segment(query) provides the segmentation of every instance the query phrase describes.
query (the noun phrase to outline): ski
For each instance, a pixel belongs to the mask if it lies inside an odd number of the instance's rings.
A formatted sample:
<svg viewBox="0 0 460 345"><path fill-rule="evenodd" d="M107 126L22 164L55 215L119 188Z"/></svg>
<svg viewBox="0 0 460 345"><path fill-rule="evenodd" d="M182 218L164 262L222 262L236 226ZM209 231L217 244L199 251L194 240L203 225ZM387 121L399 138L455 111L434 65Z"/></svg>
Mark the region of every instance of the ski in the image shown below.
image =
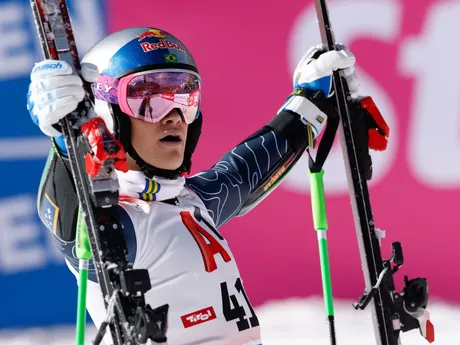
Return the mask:
<svg viewBox="0 0 460 345"><path fill-rule="evenodd" d="M415 329L419 329L422 335L430 342L434 342L434 329L429 319L429 314L426 309L428 302L428 284L426 278L418 278L410 280L404 276L404 288L402 292L395 292L394 275L404 263L402 245L398 242L392 243L392 256L386 260L382 258L380 247L383 233L375 227L367 182L371 177L371 166L364 166L362 158L364 150L368 151L367 142L360 146L359 139L362 133L355 127L351 116L356 115L349 110L352 105L352 98L345 80L341 75L341 71L334 71L333 76L333 85L340 119L339 134L344 161L361 259L365 282L365 292L353 306L358 310L363 310L370 304L373 323L377 345L396 345L401 344L400 333ZM322 42L327 51L336 50L335 39L330 20L326 0L315 0L316 11ZM369 103L369 96L366 101L361 101L361 109L368 111L375 111L375 105Z"/></svg>
<svg viewBox="0 0 460 345"><path fill-rule="evenodd" d="M107 312L105 321L100 326L93 344L101 343L108 325L115 345L127 345L144 344L150 339L156 342L166 342L166 323L168 304L153 309L145 303L145 294L151 287L148 271L144 269L132 269L132 263L127 260L127 249L118 210L118 193L119 187L115 169L128 171L124 149L120 143L107 129L103 120L94 116L92 105L90 84L86 83L87 95L76 110L64 118L60 124L67 148L68 160L80 206L81 224L86 227L93 262L104 300ZM81 67L66 0L30 0L31 6L43 54L46 59L64 60L74 67L76 71L80 71Z"/></svg>

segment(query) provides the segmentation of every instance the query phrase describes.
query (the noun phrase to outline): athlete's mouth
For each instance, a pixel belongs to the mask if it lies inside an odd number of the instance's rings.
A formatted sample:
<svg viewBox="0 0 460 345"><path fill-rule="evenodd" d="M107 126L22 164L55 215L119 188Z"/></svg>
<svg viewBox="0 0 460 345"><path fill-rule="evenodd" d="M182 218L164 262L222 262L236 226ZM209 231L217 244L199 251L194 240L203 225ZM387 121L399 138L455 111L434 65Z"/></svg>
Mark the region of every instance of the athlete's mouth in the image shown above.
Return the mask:
<svg viewBox="0 0 460 345"><path fill-rule="evenodd" d="M181 130L181 128L174 127L170 127L165 129L163 133L163 137L160 138L160 142L165 143L179 143L185 140L185 134L183 130Z"/></svg>
<svg viewBox="0 0 460 345"><path fill-rule="evenodd" d="M183 140L181 136L179 135L168 135L160 139L161 142L181 142Z"/></svg>

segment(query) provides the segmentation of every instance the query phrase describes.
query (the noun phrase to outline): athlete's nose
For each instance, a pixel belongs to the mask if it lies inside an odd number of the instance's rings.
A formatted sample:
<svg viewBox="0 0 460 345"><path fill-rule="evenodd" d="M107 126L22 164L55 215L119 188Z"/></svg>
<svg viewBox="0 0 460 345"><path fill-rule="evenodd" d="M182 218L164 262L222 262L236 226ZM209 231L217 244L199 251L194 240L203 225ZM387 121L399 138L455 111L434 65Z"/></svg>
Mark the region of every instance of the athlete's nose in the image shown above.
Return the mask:
<svg viewBox="0 0 460 345"><path fill-rule="evenodd" d="M161 120L163 124L175 124L177 125L183 122L184 120L182 116L177 109L173 109Z"/></svg>

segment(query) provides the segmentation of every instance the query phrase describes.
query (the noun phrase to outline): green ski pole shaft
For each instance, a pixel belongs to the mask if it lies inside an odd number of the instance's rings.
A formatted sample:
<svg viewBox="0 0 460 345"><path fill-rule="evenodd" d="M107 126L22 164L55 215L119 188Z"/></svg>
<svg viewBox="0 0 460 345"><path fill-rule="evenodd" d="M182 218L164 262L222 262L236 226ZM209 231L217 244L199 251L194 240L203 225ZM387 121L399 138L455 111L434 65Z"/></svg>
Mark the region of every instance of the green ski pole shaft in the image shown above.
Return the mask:
<svg viewBox="0 0 460 345"><path fill-rule="evenodd" d="M87 288L88 270L89 262L88 260L80 259L79 262L79 278L78 299L77 312L76 335L76 345L84 345L85 339L86 312L86 298Z"/></svg>
<svg viewBox="0 0 460 345"><path fill-rule="evenodd" d="M309 172L311 191L311 200L314 226L317 233L319 249L323 292L325 307L329 328L330 341L332 345L336 345L336 339L334 313L331 279L326 232L328 227L325 202L323 178L324 173L323 169L319 172L315 173Z"/></svg>
<svg viewBox="0 0 460 345"><path fill-rule="evenodd" d="M80 214L77 225L76 250L77 257L79 260L79 280L77 312L76 333L76 345L84 345L85 339L86 313L86 304L87 286L89 262L92 256L86 227L84 221Z"/></svg>

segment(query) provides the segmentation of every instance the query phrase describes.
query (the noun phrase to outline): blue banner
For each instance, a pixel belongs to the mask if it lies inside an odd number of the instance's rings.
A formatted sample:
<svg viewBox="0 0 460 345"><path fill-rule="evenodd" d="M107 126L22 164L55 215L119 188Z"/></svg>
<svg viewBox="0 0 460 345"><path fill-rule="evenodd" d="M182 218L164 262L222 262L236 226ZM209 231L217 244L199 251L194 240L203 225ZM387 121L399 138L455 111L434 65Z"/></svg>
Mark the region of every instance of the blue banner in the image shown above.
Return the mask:
<svg viewBox="0 0 460 345"><path fill-rule="evenodd" d="M39 182L50 146L49 141L32 122L26 109L26 95L29 82L29 75L34 63L43 59L29 0L0 0L0 103L2 108L0 120L0 264L0 328L35 326L44 326L52 324L74 323L76 314L77 289L76 280L67 268L62 255L58 252L48 231L40 222L37 214L36 199ZM106 16L103 0L67 0L69 7L80 57L106 33Z"/></svg>

